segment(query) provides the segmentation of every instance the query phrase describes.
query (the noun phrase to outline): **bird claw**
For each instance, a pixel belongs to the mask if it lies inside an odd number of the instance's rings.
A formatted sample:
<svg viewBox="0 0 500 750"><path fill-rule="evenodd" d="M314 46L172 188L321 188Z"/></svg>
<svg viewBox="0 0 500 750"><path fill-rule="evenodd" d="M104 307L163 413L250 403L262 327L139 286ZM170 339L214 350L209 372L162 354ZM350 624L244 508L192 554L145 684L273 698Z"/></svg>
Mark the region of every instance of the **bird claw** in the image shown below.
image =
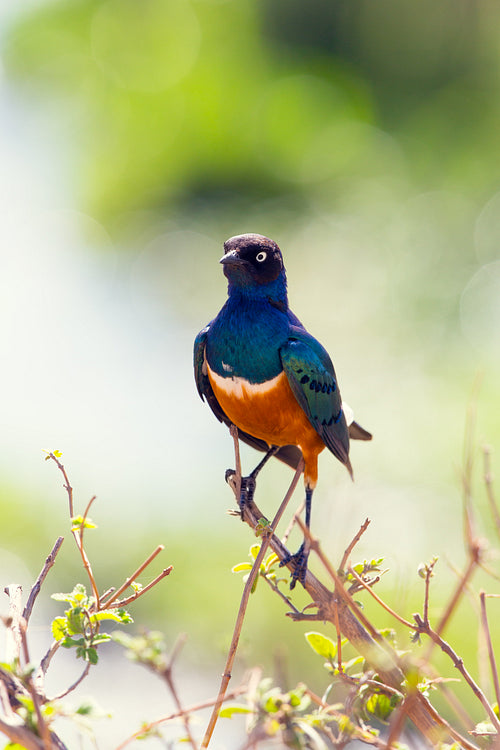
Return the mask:
<svg viewBox="0 0 500 750"><path fill-rule="evenodd" d="M239 498L238 502L241 510L245 504L249 504L253 501L256 485L256 480L252 474L241 478L241 484ZM234 491L236 488L236 473L234 469L226 469L225 474L225 480L231 487Z"/></svg>
<svg viewBox="0 0 500 750"><path fill-rule="evenodd" d="M290 590L294 589L298 580L304 587L306 578L308 559L309 553L306 552L304 542L295 554L289 554L279 562L279 567L283 567L293 561L294 567L291 573Z"/></svg>

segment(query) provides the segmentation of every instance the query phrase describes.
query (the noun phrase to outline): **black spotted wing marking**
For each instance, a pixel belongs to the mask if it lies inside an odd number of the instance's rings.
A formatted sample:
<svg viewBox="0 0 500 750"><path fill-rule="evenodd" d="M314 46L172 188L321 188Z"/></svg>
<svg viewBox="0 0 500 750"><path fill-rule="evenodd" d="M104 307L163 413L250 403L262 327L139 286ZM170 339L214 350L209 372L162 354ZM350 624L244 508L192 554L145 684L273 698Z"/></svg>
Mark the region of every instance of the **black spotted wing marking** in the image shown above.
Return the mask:
<svg viewBox="0 0 500 750"><path fill-rule="evenodd" d="M205 353L206 340L210 325L209 323L197 336L194 343L194 372L197 389L202 400L206 400L211 409L219 421L230 427L232 423L221 407L213 391L208 377ZM292 468L296 469L302 457L302 453L297 446L289 445L281 447L274 456ZM266 453L270 447L266 442L238 429L239 438L253 448Z"/></svg>
<svg viewBox="0 0 500 750"><path fill-rule="evenodd" d="M349 435L333 366L326 352L321 356L322 352L316 351L319 346L314 340L315 347L304 341L291 339L280 350L281 361L294 395L314 428L331 452L351 471L349 459Z"/></svg>

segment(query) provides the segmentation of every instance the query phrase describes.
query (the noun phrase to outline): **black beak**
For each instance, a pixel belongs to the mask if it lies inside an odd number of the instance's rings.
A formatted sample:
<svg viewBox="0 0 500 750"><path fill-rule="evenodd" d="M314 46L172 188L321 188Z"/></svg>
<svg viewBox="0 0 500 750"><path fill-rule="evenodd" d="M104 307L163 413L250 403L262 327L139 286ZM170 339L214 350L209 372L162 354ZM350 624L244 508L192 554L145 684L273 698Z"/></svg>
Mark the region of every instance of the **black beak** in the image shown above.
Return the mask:
<svg viewBox="0 0 500 750"><path fill-rule="evenodd" d="M232 250L227 253L220 259L219 263L226 265L237 265L245 263L245 262L239 255L237 250Z"/></svg>

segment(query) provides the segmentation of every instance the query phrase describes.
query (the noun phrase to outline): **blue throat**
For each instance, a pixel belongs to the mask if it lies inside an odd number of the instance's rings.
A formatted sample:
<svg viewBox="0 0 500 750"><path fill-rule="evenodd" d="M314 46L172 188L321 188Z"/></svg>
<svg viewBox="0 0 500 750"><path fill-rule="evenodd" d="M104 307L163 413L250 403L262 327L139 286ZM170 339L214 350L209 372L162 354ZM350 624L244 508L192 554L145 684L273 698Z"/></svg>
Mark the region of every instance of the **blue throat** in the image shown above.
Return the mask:
<svg viewBox="0 0 500 750"><path fill-rule="evenodd" d="M288 340L289 332L288 304L285 277L282 273L278 278L267 284L248 284L229 282L228 289L228 299L216 319L212 322L207 336L206 355L210 368L223 377L242 377L252 383L263 383L277 376L282 370L279 349Z"/></svg>

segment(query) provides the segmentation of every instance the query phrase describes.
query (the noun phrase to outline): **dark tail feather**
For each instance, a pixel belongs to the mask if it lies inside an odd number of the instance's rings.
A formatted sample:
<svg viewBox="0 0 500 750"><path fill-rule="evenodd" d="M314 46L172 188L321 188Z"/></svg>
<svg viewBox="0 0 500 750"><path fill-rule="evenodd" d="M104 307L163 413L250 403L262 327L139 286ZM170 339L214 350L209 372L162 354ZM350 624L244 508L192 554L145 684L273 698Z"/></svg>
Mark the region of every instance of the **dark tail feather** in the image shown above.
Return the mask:
<svg viewBox="0 0 500 750"><path fill-rule="evenodd" d="M348 431L349 429L349 436L351 439L355 439L359 440L368 441L372 439L372 434L367 431L356 422L354 420L349 426Z"/></svg>

